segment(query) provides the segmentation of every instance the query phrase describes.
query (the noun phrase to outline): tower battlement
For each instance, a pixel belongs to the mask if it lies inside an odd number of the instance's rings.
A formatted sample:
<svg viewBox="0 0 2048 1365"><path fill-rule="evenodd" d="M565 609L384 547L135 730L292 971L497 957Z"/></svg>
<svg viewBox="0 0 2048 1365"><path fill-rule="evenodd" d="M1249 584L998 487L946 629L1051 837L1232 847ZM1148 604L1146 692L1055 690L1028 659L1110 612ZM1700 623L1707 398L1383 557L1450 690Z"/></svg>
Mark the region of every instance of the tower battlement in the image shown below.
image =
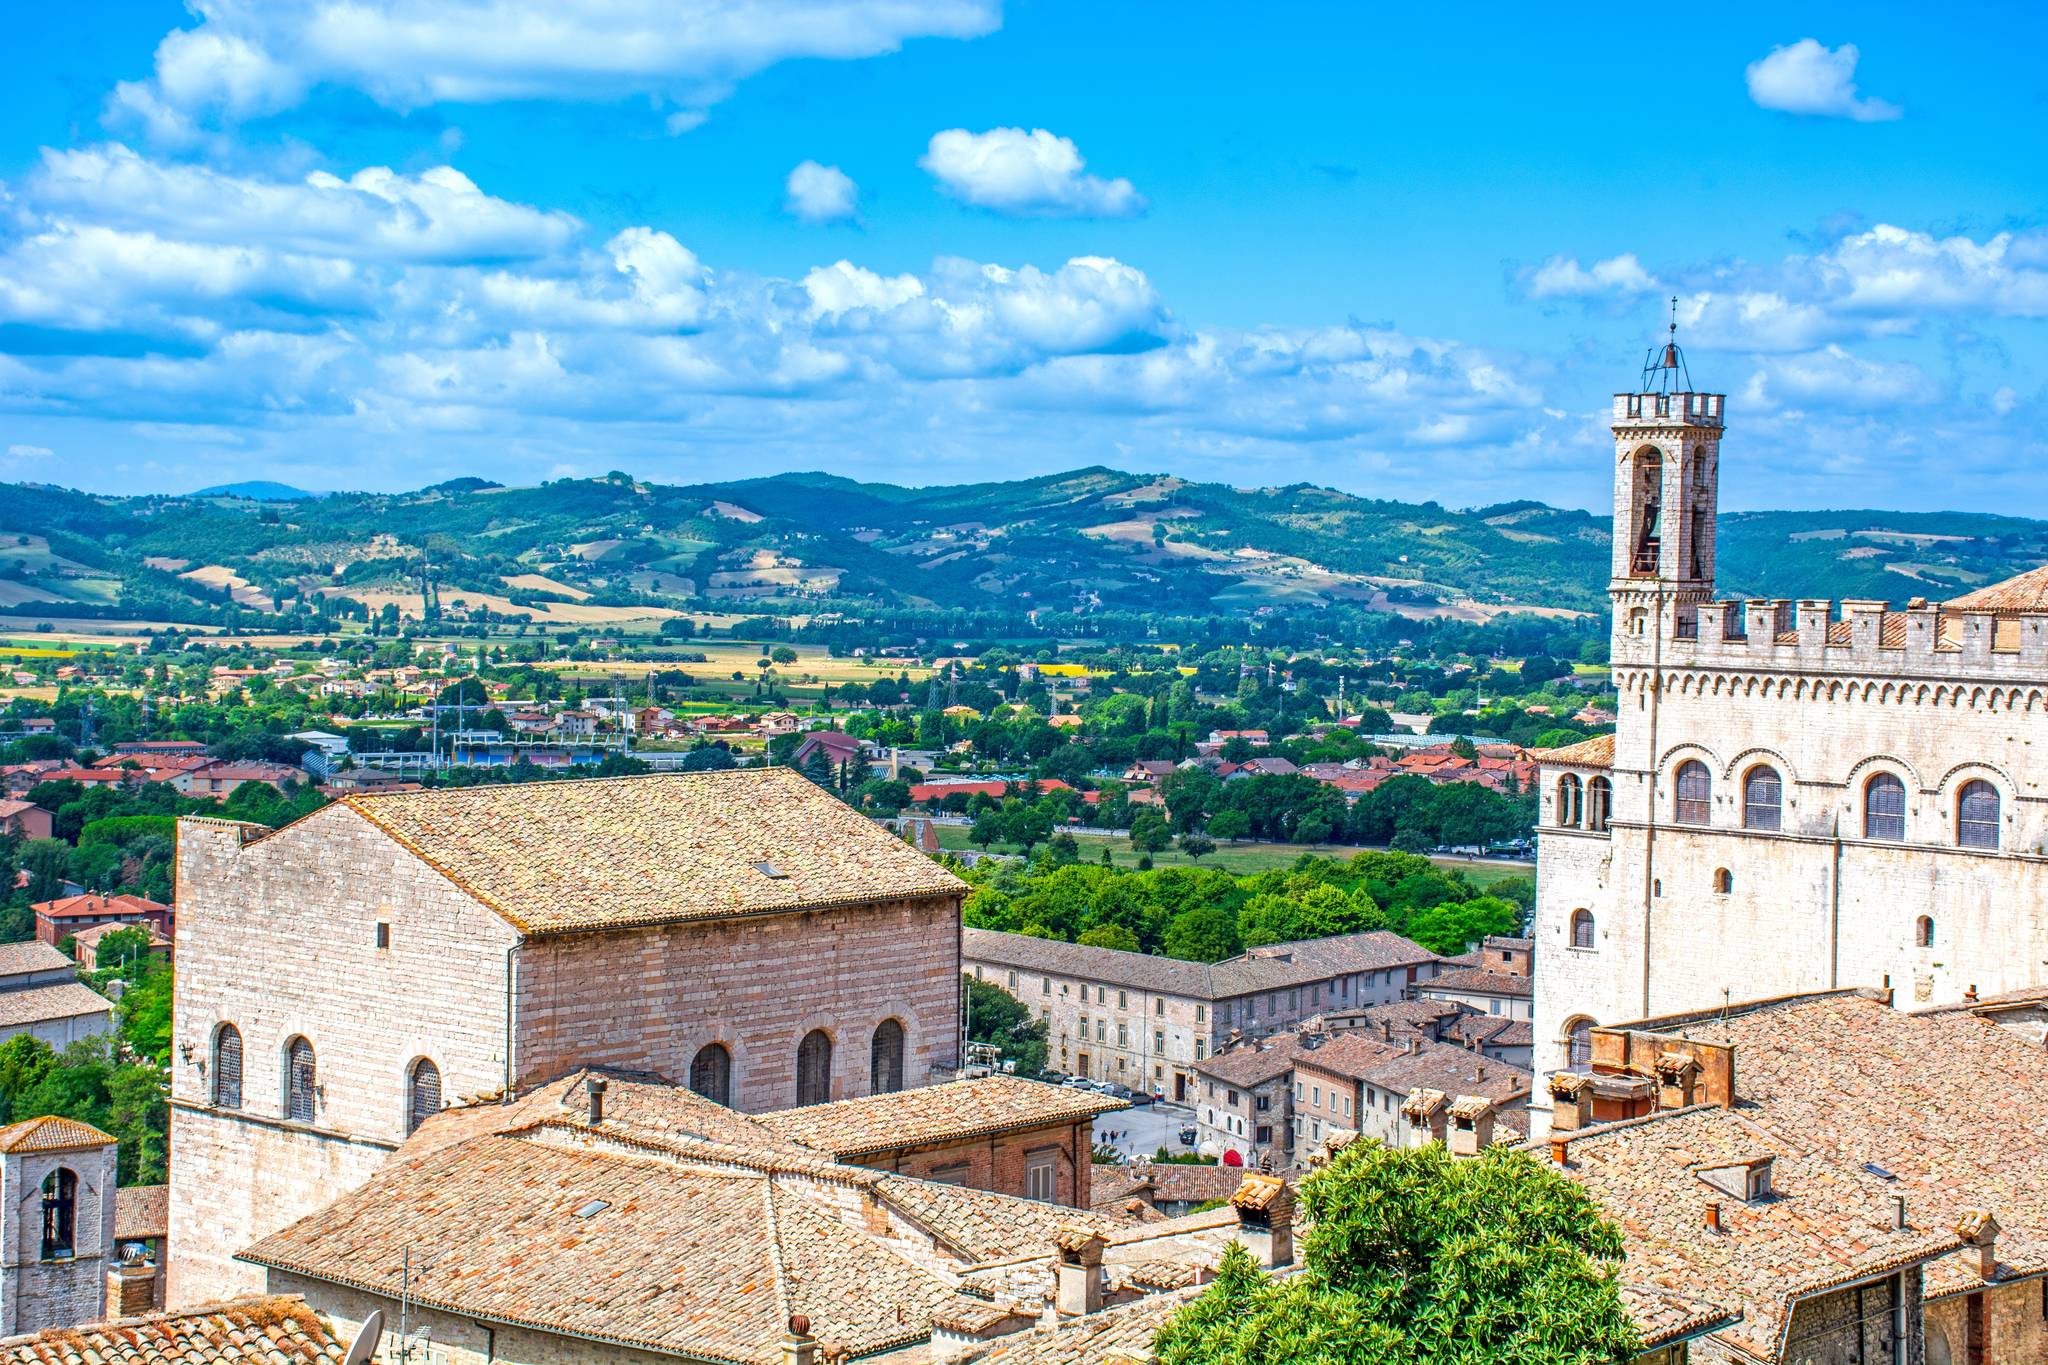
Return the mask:
<svg viewBox="0 0 2048 1365"><path fill-rule="evenodd" d="M1672 612L1660 622L1666 641L1661 661L1667 666L1842 672L1868 676L1928 677L1961 680L2048 680L2048 613L2013 613L1956 609L1919 603L1897 611L1881 600L1778 599L1707 600Z"/></svg>
<svg viewBox="0 0 2048 1365"><path fill-rule="evenodd" d="M1723 424L1724 394L1686 391L1671 393L1647 392L1614 394L1612 419L1616 426L1633 426L1650 424L1685 425L1719 427Z"/></svg>

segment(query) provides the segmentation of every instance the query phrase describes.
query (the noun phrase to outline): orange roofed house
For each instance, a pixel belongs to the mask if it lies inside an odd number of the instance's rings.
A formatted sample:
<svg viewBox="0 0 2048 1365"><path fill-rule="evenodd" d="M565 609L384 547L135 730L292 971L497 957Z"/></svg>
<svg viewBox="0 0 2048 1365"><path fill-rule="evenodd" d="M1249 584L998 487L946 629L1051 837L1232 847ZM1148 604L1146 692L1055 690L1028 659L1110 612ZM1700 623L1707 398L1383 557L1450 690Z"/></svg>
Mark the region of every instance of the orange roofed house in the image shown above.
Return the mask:
<svg viewBox="0 0 2048 1365"><path fill-rule="evenodd" d="M37 940L55 947L66 937L99 925L142 925L168 937L173 931L173 908L138 895L87 893L34 904L31 908L34 914Z"/></svg>
<svg viewBox="0 0 2048 1365"><path fill-rule="evenodd" d="M825 1103L920 1085L959 1066L960 881L789 769L764 769L350 796L278 831L208 818L181 821L172 1114L170 1303L256 1287L257 1274L230 1259L246 1246L362 1183L425 1117L445 1104L519 1091L586 1064L661 1077L744 1112ZM319 945L319 981L293 971Z"/></svg>

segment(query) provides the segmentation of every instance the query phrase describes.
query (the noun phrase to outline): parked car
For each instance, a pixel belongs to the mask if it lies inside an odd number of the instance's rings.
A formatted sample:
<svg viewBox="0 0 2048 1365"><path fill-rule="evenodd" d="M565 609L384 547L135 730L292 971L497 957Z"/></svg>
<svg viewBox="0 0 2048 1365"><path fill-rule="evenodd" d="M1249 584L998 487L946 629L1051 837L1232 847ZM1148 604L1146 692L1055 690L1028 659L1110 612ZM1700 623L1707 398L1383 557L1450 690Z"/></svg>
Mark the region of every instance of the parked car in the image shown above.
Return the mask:
<svg viewBox="0 0 2048 1365"><path fill-rule="evenodd" d="M1131 1101L1135 1099L1135 1092L1119 1083L1109 1082L1103 1082L1097 1088L1105 1095L1122 1100Z"/></svg>
<svg viewBox="0 0 2048 1365"><path fill-rule="evenodd" d="M1179 1131L1178 1140L1182 1145L1191 1147L1195 1145L1197 1136L1196 1129L1193 1125L1183 1125Z"/></svg>

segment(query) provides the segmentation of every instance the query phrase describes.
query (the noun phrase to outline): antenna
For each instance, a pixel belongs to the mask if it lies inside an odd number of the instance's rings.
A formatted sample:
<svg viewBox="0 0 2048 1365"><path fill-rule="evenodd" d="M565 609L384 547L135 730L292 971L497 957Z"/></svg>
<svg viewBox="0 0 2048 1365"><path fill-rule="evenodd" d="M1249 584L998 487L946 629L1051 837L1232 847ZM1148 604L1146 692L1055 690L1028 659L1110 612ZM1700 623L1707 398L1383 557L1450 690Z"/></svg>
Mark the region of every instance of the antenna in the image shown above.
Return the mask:
<svg viewBox="0 0 2048 1365"><path fill-rule="evenodd" d="M371 1312L360 1327L344 1358L342 1365L366 1365L378 1347L382 1336L383 1318L382 1309Z"/></svg>

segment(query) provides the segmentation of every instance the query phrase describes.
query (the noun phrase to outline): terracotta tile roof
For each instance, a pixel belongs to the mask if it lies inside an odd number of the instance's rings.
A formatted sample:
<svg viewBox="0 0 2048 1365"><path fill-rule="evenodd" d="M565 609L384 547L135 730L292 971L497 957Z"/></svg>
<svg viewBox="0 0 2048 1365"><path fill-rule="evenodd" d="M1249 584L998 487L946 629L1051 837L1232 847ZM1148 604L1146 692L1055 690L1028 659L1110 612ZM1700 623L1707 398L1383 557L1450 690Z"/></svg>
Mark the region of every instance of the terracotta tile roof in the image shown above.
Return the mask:
<svg viewBox="0 0 2048 1365"><path fill-rule="evenodd" d="M1155 1294L1051 1327L1040 1327L998 1339L957 1359L977 1365L1111 1365L1123 1358L1138 1361L1152 1361L1152 1341L1167 1318L1200 1290L1188 1289Z"/></svg>
<svg viewBox="0 0 2048 1365"><path fill-rule="evenodd" d="M965 893L965 884L790 769L772 768L354 795L340 801L528 934L574 932Z"/></svg>
<svg viewBox="0 0 2048 1365"><path fill-rule="evenodd" d="M1533 979L1523 975L1491 971L1478 968L1468 968L1444 973L1417 983L1417 989L1424 992L1457 991L1515 997L1530 997L1533 993Z"/></svg>
<svg viewBox="0 0 2048 1365"><path fill-rule="evenodd" d="M1262 1040L1247 1040L1212 1054L1207 1060L1196 1062L1193 1069L1200 1075L1225 1084L1241 1087L1255 1086L1286 1075L1308 1050L1299 1036L1288 1034Z"/></svg>
<svg viewBox="0 0 2048 1365"><path fill-rule="evenodd" d="M1863 1169L1815 1153L1732 1111L1701 1106L1584 1130L1570 1142L1568 1174L1584 1185L1624 1234L1628 1280L1642 1289L1692 1294L1743 1312L1742 1321L1721 1330L1721 1336L1761 1361L1780 1360L1797 1300L1942 1255L1960 1243L1952 1227L1931 1225L1919 1214L1907 1229L1894 1228L1893 1189ZM1772 1156L1774 1197L1750 1202L1732 1197L1699 1177L1700 1169L1753 1160ZM1707 1227L1706 1207L1719 1206L1719 1230Z"/></svg>
<svg viewBox="0 0 2048 1365"><path fill-rule="evenodd" d="M30 908L38 915L53 919L126 914L139 915L169 911L171 907L135 894L104 895L97 893L87 893L35 904Z"/></svg>
<svg viewBox="0 0 2048 1365"><path fill-rule="evenodd" d="M1971 1209L1988 1209L2003 1227L1996 1244L2001 1277L2048 1272L2048 1157L2040 1142L2041 1113L2048 1110L2048 1059L2039 1044L1960 1008L1908 1015L1868 996L1847 993L1779 1002L1700 1021L1681 1030L1689 1036L1735 1044L1738 1098L1771 1127L1853 1166L1870 1163L1892 1176L1889 1192L1906 1196L1917 1223L1949 1228ZM1982 1280L1957 1257L1929 1268L1929 1297L1981 1288Z"/></svg>
<svg viewBox="0 0 2048 1365"><path fill-rule="evenodd" d="M2048 566L2042 566L1951 599L1943 604L1945 611L1970 611L2012 614L2048 612Z"/></svg>
<svg viewBox="0 0 2048 1365"><path fill-rule="evenodd" d="M1061 1229L1077 1227L1107 1236L1129 1227L1128 1220L1056 1204L898 1176L884 1176L873 1187L874 1197L927 1232L962 1259L973 1264L1017 1256L1049 1255Z"/></svg>
<svg viewBox="0 0 2048 1365"><path fill-rule="evenodd" d="M0 1340L0 1365L284 1365L311 1365L342 1360L347 1343L337 1338L329 1324L296 1296L255 1296L164 1313L128 1318Z"/></svg>
<svg viewBox="0 0 2048 1365"><path fill-rule="evenodd" d="M113 1003L80 983L69 982L17 990L0 992L0 1027L20 1026L93 1014L106 1014L113 1010Z"/></svg>
<svg viewBox="0 0 2048 1365"><path fill-rule="evenodd" d="M74 961L56 948L39 940L31 939L14 943L0 944L0 977L22 975L65 968L76 968Z"/></svg>
<svg viewBox="0 0 2048 1365"><path fill-rule="evenodd" d="M1198 1204L1228 1198L1242 1182L1244 1170L1211 1163L1154 1163L1146 1162L1123 1168L1146 1178L1156 1200L1161 1202Z"/></svg>
<svg viewBox="0 0 2048 1365"><path fill-rule="evenodd" d="M114 1144L116 1139L92 1126L69 1118L43 1115L0 1128L0 1152L11 1153L88 1149Z"/></svg>
<svg viewBox="0 0 2048 1365"><path fill-rule="evenodd" d="M863 1356L924 1339L931 1315L955 1296L951 1283L873 1238L846 1226L827 1208L764 1174L726 1172L502 1137L483 1137L411 1159L401 1154L363 1185L331 1206L262 1240L239 1259L396 1297L402 1250L412 1247L414 1302L486 1320L574 1333L615 1345L760 1365L779 1363L783 1327L792 1312L809 1316L819 1342Z"/></svg>
<svg viewBox="0 0 2048 1365"><path fill-rule="evenodd" d="M1624 1279L1618 1286L1623 1304L1638 1328L1646 1350L1675 1343L1733 1324L1740 1317L1738 1312L1685 1293L1635 1284Z"/></svg>
<svg viewBox="0 0 2048 1365"><path fill-rule="evenodd" d="M1306 984L1339 975L1435 962L1438 956L1397 934L1384 930L1267 946L1212 965L970 927L963 930L963 953L967 960L1055 976L1211 1000Z"/></svg>
<svg viewBox="0 0 2048 1365"><path fill-rule="evenodd" d="M1615 738L1612 734L1593 737L1574 744L1552 749L1533 751L1535 756L1541 763L1589 767L1613 767Z"/></svg>
<svg viewBox="0 0 2048 1365"><path fill-rule="evenodd" d="M168 1185L163 1185L121 1187L116 1191L115 1240L120 1241L142 1238L159 1238L168 1236Z"/></svg>
<svg viewBox="0 0 2048 1365"><path fill-rule="evenodd" d="M772 1132L845 1161L920 1144L981 1138L1018 1130L1087 1121L1097 1114L1128 1108L1125 1102L1100 1094L1000 1074L910 1090L839 1101L761 1115L758 1121Z"/></svg>

